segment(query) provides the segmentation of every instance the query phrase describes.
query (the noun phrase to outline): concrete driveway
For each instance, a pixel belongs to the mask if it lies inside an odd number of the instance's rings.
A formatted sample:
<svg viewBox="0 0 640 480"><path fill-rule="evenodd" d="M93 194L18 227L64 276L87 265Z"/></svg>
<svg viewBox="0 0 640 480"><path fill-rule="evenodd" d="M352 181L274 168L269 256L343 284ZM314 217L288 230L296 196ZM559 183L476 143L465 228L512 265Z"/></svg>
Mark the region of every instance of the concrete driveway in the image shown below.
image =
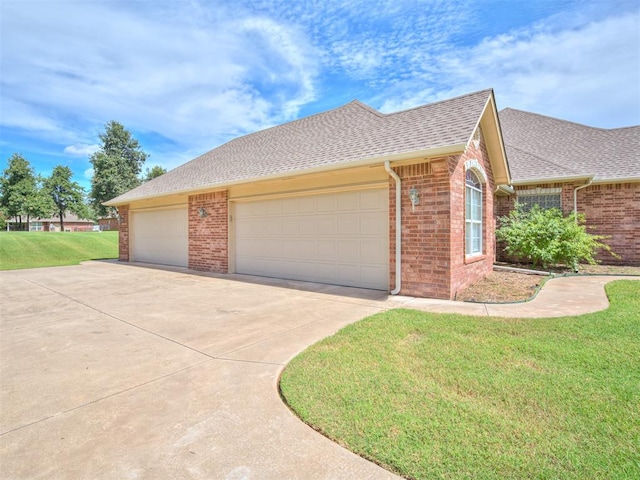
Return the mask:
<svg viewBox="0 0 640 480"><path fill-rule="evenodd" d="M200 275L178 269L163 269L112 262L90 262L79 266L0 272L1 315L0 340L0 478L60 478L83 479L110 478L303 479L398 478L333 443L300 422L279 399L277 379L287 361L309 345L370 314L399 306L439 312L520 317L568 315L600 310L609 306L603 286L617 277L567 277L549 281L532 302L508 305L490 305L388 296L385 292L238 276Z"/></svg>
<svg viewBox="0 0 640 480"><path fill-rule="evenodd" d="M278 398L277 379L284 365L300 350L350 323L384 309L385 292L255 279L218 278L124 264L91 262L79 266L0 272L2 303L0 332L0 469L2 478L124 478L288 479L301 478L394 478L390 473L331 442L299 421Z"/></svg>

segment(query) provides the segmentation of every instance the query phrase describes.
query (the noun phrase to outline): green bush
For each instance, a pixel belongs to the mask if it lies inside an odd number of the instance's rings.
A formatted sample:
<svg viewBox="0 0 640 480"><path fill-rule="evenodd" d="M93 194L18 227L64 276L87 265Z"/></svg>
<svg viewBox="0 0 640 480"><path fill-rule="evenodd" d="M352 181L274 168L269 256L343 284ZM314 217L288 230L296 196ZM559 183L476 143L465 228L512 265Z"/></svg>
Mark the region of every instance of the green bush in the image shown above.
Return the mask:
<svg viewBox="0 0 640 480"><path fill-rule="evenodd" d="M586 230L584 215L580 214L577 216L573 213L565 217L559 209L542 209L536 205L526 213L518 203L515 208L509 215L499 218L500 226L496 232L497 239L504 241L506 245L505 250L508 254L525 258L532 262L534 267L541 266L546 267L563 264L576 270L579 262L594 264L598 263L593 256L600 250L604 250L619 258L607 244L601 242L606 236L589 234Z"/></svg>

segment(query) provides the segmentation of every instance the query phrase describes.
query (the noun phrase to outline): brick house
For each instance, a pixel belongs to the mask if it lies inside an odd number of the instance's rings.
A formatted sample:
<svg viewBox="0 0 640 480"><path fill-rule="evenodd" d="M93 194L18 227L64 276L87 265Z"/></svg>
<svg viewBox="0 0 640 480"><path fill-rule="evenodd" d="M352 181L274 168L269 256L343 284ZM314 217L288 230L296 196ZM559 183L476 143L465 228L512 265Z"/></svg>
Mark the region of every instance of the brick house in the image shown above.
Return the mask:
<svg viewBox="0 0 640 480"><path fill-rule="evenodd" d="M28 228L31 231L61 231L61 227L60 218L56 216L45 218L31 218L27 227L26 223L26 217L22 216L22 229L25 230ZM64 230L69 232L92 231L95 223L91 220L80 218L76 215L72 213L67 213L64 217ZM20 222L18 218L12 216L7 222L9 230L20 230Z"/></svg>
<svg viewBox="0 0 640 480"><path fill-rule="evenodd" d="M234 139L179 167L106 203L118 208L120 220L120 260L184 266L195 270L256 275L385 290L406 295L449 299L466 286L491 272L494 261L494 196L497 186L511 183L492 89L400 112L385 115L355 100L338 108Z"/></svg>
<svg viewBox="0 0 640 480"><path fill-rule="evenodd" d="M566 214L575 210L585 215L589 232L611 237L606 241L621 258L617 259L604 251L597 258L606 264L640 265L640 126L612 129L600 129L523 111L508 108L500 111L499 115L514 191L512 195L501 194L496 197L496 216L506 215L513 207L515 200L526 205L538 204L544 207L558 207ZM497 255L500 260L506 259L504 252L499 247Z"/></svg>

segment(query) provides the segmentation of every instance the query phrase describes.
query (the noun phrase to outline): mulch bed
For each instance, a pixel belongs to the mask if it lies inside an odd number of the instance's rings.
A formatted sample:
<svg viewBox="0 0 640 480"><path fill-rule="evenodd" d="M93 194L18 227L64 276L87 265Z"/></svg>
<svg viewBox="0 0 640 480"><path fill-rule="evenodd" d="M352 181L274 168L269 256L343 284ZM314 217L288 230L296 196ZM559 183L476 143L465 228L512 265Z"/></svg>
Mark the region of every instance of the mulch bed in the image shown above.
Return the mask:
<svg viewBox="0 0 640 480"><path fill-rule="evenodd" d="M502 303L525 301L533 297L537 290L550 276L539 275L502 271L493 271L491 274L456 295L456 300L462 301L479 302ZM578 274L592 274L640 275L640 267L593 265L580 265ZM572 270L567 268L555 268L549 271L555 274L573 274ZM531 269L531 265L511 264L499 264L519 268Z"/></svg>

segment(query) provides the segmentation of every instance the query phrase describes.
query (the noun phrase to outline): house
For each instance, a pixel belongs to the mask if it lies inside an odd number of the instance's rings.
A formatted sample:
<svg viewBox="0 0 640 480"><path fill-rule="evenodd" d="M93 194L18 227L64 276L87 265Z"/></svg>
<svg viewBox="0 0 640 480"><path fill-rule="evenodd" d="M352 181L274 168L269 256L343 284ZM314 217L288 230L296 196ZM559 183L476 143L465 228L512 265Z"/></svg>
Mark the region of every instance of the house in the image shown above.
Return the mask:
<svg viewBox="0 0 640 480"><path fill-rule="evenodd" d="M32 231L61 231L61 225L60 218L56 216L45 218L31 218L28 227L26 223L26 216L22 216L22 229ZM64 217L64 230L69 232L92 231L95 223L91 220L83 219L72 213L67 213ZM7 220L7 230L18 230L21 228L19 218L13 217Z"/></svg>
<svg viewBox="0 0 640 480"><path fill-rule="evenodd" d="M499 195L496 199L496 216L507 215L517 201L527 206L537 204L543 207L558 207L566 214L575 211L585 215L588 232L611 237L605 241L621 258L617 259L604 251L597 258L607 264L640 265L640 126L611 129L595 128L533 113L507 108L499 112L501 126L515 194L509 195ZM498 248L498 259L506 259L504 252Z"/></svg>
<svg viewBox="0 0 640 480"><path fill-rule="evenodd" d="M119 228L119 223L117 217L108 216L110 217L106 217L98 218L99 231L117 231Z"/></svg>
<svg viewBox="0 0 640 480"><path fill-rule="evenodd" d="M120 260L176 265L204 271L247 274L385 290L407 295L448 299L492 270L495 255L493 203L495 189L510 182L493 91L486 90L396 113L383 114L356 100L335 109L237 138L104 204L118 208L120 223Z"/></svg>

